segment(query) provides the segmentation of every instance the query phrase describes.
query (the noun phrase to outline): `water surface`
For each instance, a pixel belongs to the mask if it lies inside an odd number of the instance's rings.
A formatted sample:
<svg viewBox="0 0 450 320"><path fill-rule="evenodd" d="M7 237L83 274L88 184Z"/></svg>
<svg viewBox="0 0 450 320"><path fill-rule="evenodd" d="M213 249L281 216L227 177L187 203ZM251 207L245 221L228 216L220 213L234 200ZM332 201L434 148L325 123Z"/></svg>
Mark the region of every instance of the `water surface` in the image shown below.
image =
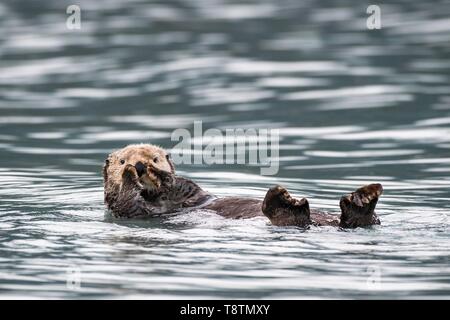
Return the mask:
<svg viewBox="0 0 450 320"><path fill-rule="evenodd" d="M382 30L366 30L366 7L372 3L344 1L275 1L77 1L82 10L82 30L66 30L66 1L31 2L6 0L0 4L0 298L440 298L450 298L449 212L450 208L450 7L448 1L404 1L382 5ZM233 165L180 165L178 171L217 195L242 195L262 198L270 185L283 184L295 195L308 197L313 208L324 208L337 213L339 196L369 182L382 182L386 191L377 208L383 225L367 229L343 231L328 227L306 229L272 227L263 217L243 221L227 220L206 212L197 211L184 215L141 221L113 221L104 213L101 166L109 151L135 142L151 142L170 149L175 143L169 140L173 129L192 127L195 120L202 120L204 128L280 128L280 172L275 176L261 176L257 166Z"/></svg>

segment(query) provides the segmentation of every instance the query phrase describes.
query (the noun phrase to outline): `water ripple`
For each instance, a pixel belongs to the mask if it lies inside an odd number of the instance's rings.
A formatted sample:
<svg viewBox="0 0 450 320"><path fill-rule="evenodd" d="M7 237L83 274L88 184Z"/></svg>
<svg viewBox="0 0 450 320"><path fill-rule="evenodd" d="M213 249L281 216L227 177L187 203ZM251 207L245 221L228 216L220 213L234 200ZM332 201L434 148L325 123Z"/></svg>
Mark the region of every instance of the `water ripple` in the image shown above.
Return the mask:
<svg viewBox="0 0 450 320"><path fill-rule="evenodd" d="M345 1L338 6L330 1L217 1L98 1L78 0L82 13L82 30L66 30L62 1L49 0L34 6L27 2L6 0L0 3L0 267L0 298L341 298L448 298L450 294L449 248L450 170L450 75L448 1L382 4L382 30L367 30L365 8ZM206 189L221 196L238 195L262 199L270 185L283 184L297 197L307 197L312 208L322 208L339 215L339 197L366 183L382 182L385 192L377 207L383 225L371 228L342 231L331 227L303 229L274 227L263 217L246 220L228 220L201 210L149 220L115 220L104 210L101 168L107 153L128 143L149 142L171 149L175 143L169 140L173 130L180 128L192 129L195 120L203 121L204 128L280 129L280 170L277 176L261 176L258 166L232 165L179 165L177 172L198 182ZM72 288L72 276L80 275L80 288ZM379 274L379 282L370 281Z"/></svg>

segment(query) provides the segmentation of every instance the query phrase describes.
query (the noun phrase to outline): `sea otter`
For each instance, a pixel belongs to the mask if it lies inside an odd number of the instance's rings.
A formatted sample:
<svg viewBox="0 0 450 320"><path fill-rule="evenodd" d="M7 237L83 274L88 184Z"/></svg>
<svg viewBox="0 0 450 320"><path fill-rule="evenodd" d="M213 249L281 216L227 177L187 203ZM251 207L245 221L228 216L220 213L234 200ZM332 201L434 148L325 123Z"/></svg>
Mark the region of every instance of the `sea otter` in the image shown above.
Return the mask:
<svg viewBox="0 0 450 320"><path fill-rule="evenodd" d="M343 196L340 200L341 215L339 216L316 210L310 209L307 198L299 199L291 197L288 191L280 186L274 186L268 190L263 201L244 197L217 197L204 190L191 180L176 175L174 166L168 153L160 147L148 144L138 144L127 146L110 154L106 160L103 168L105 204L114 217L151 217L181 211L187 208L200 208L213 211L224 217L240 219L265 215L275 226L293 226L306 227L310 225L321 226L335 226L343 228L353 228L381 224L374 210L379 198L383 191L381 184L372 184L362 187L351 193Z"/></svg>

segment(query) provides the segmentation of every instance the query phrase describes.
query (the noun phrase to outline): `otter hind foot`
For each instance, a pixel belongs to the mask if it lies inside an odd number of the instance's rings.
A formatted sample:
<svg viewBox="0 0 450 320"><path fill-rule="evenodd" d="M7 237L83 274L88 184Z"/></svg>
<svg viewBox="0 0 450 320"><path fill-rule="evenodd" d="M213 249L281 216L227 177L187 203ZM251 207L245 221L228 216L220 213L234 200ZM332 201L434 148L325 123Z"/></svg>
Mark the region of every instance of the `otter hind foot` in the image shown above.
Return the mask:
<svg viewBox="0 0 450 320"><path fill-rule="evenodd" d="M294 226L305 227L311 224L309 204L306 198L300 199L301 200L292 197L286 189L280 186L276 186L269 189L262 204L262 211L270 220L273 225L280 226Z"/></svg>
<svg viewBox="0 0 450 320"><path fill-rule="evenodd" d="M365 227L376 224L381 224L375 212L375 208L379 198L383 192L383 188L381 184L369 184L371 185L364 186L349 194L342 197L340 201L341 214L340 221L340 227L347 228Z"/></svg>

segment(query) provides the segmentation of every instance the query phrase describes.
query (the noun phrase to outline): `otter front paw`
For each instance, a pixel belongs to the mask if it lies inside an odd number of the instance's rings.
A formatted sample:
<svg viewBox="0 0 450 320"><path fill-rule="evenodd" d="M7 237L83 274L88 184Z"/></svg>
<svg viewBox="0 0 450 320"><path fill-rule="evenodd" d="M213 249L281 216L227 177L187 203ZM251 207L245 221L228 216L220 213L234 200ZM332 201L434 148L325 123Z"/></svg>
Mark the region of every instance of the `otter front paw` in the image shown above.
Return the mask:
<svg viewBox="0 0 450 320"><path fill-rule="evenodd" d="M300 200L293 198L286 189L280 186L275 186L268 191L263 202L262 209L263 213L267 216L274 225L281 226L296 226L305 227L311 224L309 204L306 198Z"/></svg>
<svg viewBox="0 0 450 320"><path fill-rule="evenodd" d="M158 168L155 166L150 165L149 168L153 174L154 173L159 179L161 184L160 189L165 190L170 190L173 186L175 183L175 174L172 173Z"/></svg>
<svg viewBox="0 0 450 320"><path fill-rule="evenodd" d="M142 184L139 181L139 177L135 167L129 164L127 164L124 169L122 175L122 188L126 188L125 187L133 189L139 189L139 190L143 188Z"/></svg>

